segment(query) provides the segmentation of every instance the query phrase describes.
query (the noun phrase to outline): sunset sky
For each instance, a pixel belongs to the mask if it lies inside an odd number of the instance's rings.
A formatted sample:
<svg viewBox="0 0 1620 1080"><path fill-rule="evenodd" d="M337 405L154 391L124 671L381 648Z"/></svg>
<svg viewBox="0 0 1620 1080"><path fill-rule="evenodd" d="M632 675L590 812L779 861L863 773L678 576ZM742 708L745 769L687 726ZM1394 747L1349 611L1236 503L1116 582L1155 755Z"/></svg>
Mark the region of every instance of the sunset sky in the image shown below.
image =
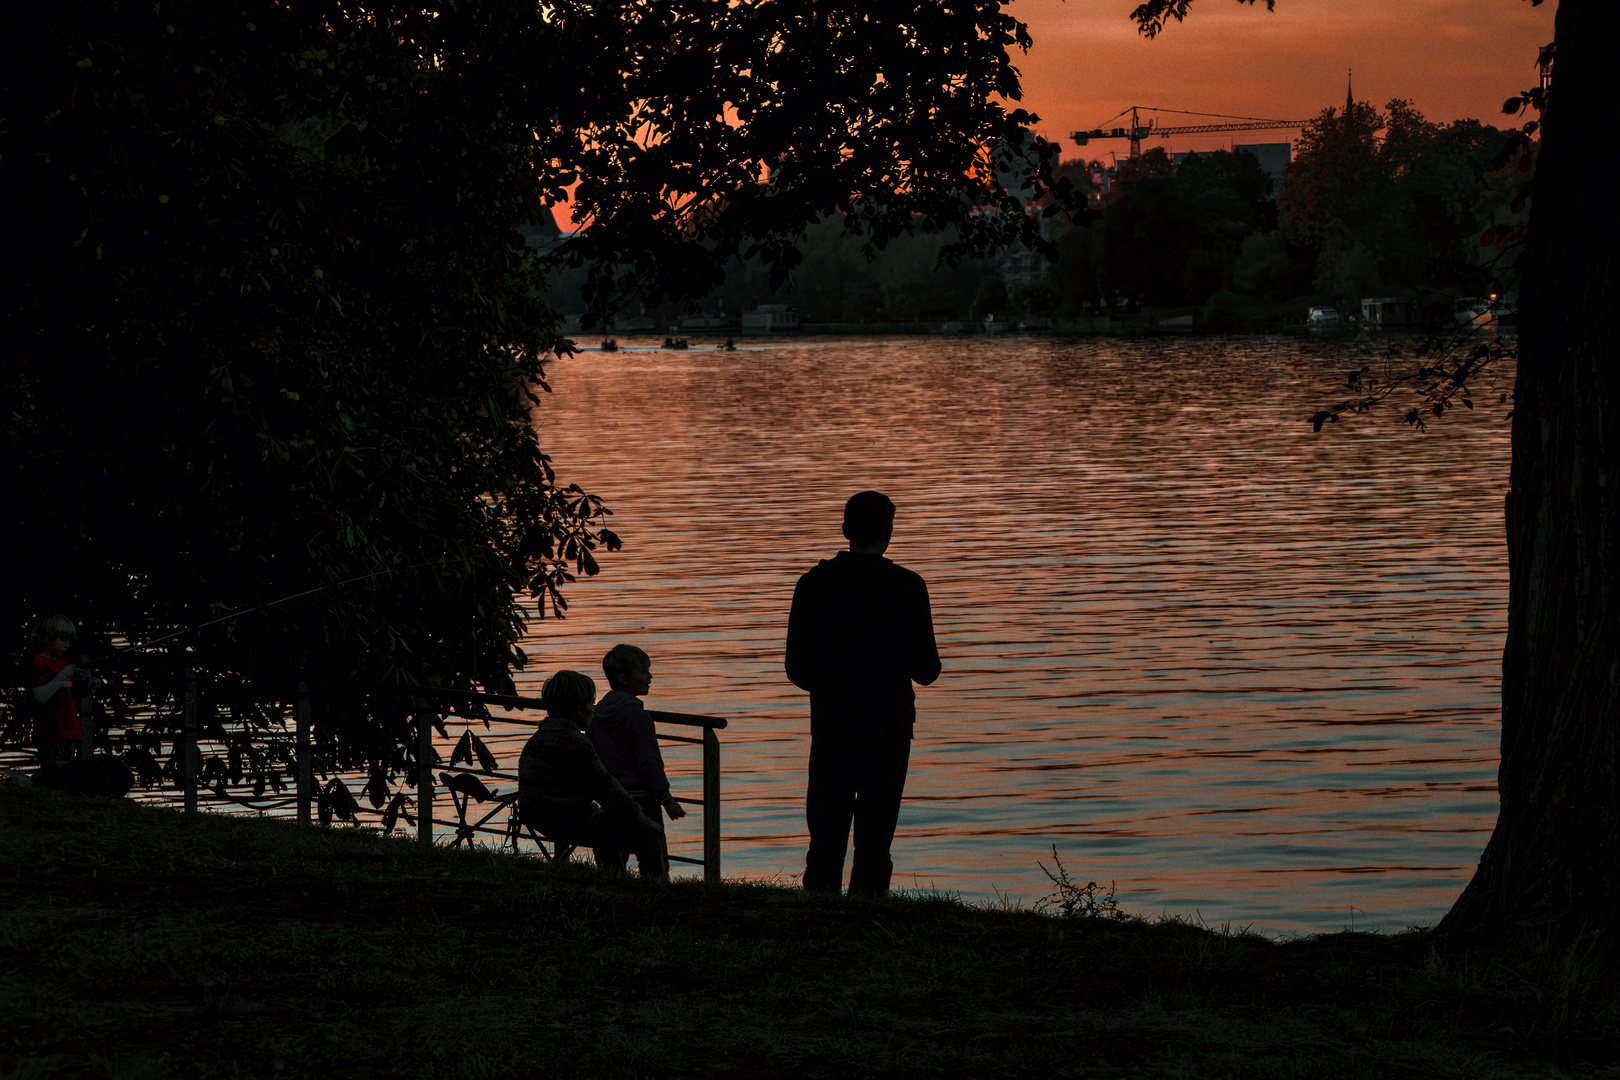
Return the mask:
<svg viewBox="0 0 1620 1080"><path fill-rule="evenodd" d="M1279 0L1275 13L1229 0L1197 0L1186 23L1172 25L1154 41L1140 37L1128 15L1139 0L1015 0L1009 10L1030 27L1035 47L1016 61L1023 74L1025 106L1041 116L1040 133L1063 140L1065 158L1079 154L1068 136L1072 130L1096 127L1131 104L1279 119L1302 119L1344 102L1346 69L1353 68L1356 98L1381 105L1394 97L1409 98L1428 119L1443 121L1468 117L1502 125L1499 109L1504 98L1536 84L1536 50L1553 38L1554 1L1533 8L1528 0ZM1224 148L1229 142L1284 141L1298 134L1280 131L1152 140L1168 150ZM1126 155L1126 140L1093 142L1084 155L1108 160L1109 151Z"/></svg>

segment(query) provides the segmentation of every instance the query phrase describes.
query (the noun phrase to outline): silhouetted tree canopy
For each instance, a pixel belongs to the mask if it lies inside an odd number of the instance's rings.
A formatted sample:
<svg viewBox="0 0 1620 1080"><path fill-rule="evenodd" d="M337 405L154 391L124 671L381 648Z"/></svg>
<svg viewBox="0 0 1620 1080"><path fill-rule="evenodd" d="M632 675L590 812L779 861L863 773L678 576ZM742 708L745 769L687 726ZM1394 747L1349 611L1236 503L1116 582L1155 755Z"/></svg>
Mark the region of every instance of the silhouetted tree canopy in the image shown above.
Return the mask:
<svg viewBox="0 0 1620 1080"><path fill-rule="evenodd" d="M1515 164L1495 161L1509 133L1467 119L1440 126L1427 120L1406 101L1396 99L1382 112L1365 103L1355 103L1348 113L1329 108L1304 127L1286 181L1277 197L1277 217L1286 237L1317 251L1316 289L1337 296L1373 295L1383 288L1437 287L1459 284L1481 292L1480 275L1468 272L1491 261L1498 276L1512 277L1511 269L1481 255L1477 238L1490 225L1523 225L1524 211L1511 209L1516 191L1526 179Z"/></svg>
<svg viewBox="0 0 1620 1080"><path fill-rule="evenodd" d="M565 254L588 272L595 301L701 294L740 251L791 272L804 228L830 214L874 245L915 229L952 229L954 258L1039 234L996 177L996 161L1017 174L1052 157L1044 142L1013 160L1031 116L1000 104L1020 95L1009 51L1028 46L1027 32L992 0L820 4L806 0L657 0L539 5L513 0L422 6L325 0L70 2L7 6L0 18L0 187L6 203L0 337L6 351L3 472L21 559L6 591L8 652L28 618L56 608L73 614L93 638L138 641L295 592L380 574L177 641L215 658L237 656L449 685L507 686L527 618L563 608L562 586L616 544L600 500L556 478L535 434L545 356L569 349L543 296L547 282L516 231L564 202L585 229ZM396 720L379 720L367 754L399 743Z"/></svg>

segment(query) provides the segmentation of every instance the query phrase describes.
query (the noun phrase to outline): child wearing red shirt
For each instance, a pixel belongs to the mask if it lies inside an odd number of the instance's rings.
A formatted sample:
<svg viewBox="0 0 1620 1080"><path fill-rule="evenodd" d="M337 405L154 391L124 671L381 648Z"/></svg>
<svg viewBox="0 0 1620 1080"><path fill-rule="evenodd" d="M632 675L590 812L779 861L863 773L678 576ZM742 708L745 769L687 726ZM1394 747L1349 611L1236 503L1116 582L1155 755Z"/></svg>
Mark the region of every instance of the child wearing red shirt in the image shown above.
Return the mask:
<svg viewBox="0 0 1620 1080"><path fill-rule="evenodd" d="M65 650L77 634L74 624L63 615L51 615L35 623L30 639L30 649L33 653L27 664L27 683L36 706L33 734L42 771L49 772L74 760L78 755L82 734L77 702L73 690L73 679L77 669L65 660Z"/></svg>

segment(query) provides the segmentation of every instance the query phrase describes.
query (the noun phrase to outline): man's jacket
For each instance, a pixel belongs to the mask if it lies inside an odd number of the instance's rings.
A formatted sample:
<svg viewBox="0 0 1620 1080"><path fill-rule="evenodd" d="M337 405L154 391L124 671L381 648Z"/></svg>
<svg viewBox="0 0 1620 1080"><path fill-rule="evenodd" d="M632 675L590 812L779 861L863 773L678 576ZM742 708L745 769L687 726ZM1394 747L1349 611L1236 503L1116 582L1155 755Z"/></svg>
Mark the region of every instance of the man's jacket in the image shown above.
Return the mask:
<svg viewBox="0 0 1620 1080"><path fill-rule="evenodd" d="M842 552L811 569L798 580L790 613L785 664L789 680L811 694L812 731L837 717L860 722L905 723L907 735L915 714L913 682L926 686L936 680L942 669L933 631L927 587L921 576L880 555Z"/></svg>

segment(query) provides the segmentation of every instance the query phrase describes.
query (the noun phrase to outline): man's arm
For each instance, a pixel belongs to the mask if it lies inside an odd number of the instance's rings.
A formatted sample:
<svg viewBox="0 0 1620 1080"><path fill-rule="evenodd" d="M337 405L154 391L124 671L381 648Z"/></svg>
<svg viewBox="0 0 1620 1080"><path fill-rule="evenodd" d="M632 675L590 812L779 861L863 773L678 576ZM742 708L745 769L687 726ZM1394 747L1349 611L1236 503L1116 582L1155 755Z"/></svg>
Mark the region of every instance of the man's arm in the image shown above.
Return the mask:
<svg viewBox="0 0 1620 1080"><path fill-rule="evenodd" d="M932 624L931 607L926 584L921 577L916 577L916 595L913 600L914 616L915 620L912 631L914 650L912 662L911 678L920 685L927 686L934 682L941 673L942 667Z"/></svg>
<svg viewBox="0 0 1620 1080"><path fill-rule="evenodd" d="M817 653L819 627L815 609L814 588L810 581L810 574L805 574L797 583L790 611L785 654L785 668L788 679L797 687L808 692L813 691L820 665Z"/></svg>

